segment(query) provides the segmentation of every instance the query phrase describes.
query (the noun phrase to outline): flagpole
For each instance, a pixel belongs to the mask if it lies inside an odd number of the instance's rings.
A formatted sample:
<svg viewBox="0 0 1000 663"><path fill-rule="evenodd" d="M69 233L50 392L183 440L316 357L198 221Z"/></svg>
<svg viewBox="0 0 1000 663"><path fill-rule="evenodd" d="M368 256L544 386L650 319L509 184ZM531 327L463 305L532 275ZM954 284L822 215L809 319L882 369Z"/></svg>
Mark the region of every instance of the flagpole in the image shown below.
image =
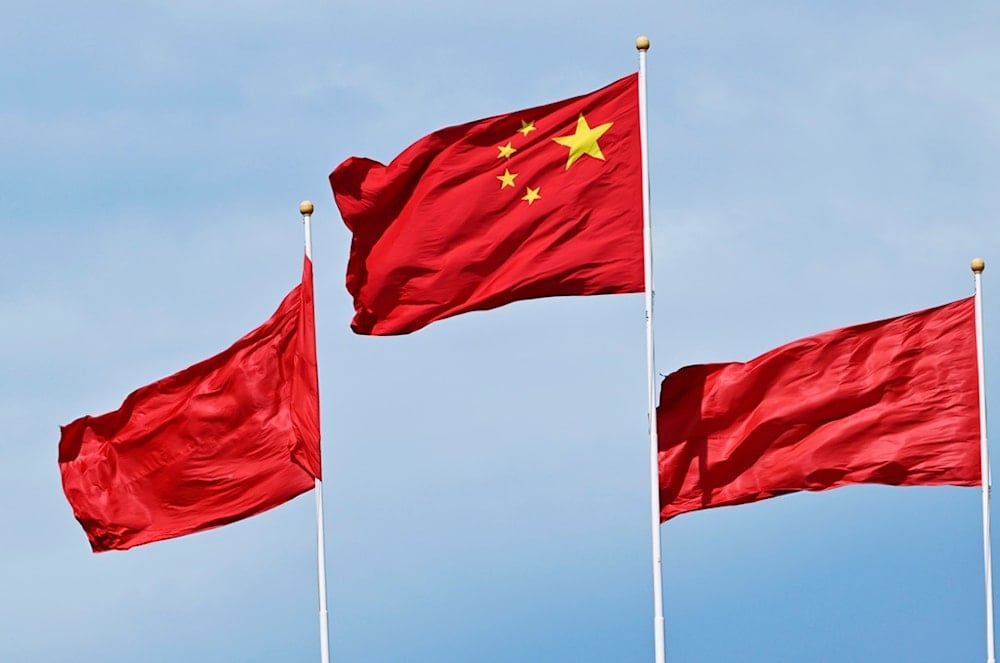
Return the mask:
<svg viewBox="0 0 1000 663"><path fill-rule="evenodd" d="M316 505L317 527L317 560L319 603L319 619L321 654L321 663L329 663L329 632L327 602L324 523L322 481L317 477L314 481L314 489ZM314 210L314 204L307 200L300 203L299 210L303 218L304 234L304 247L305 255L311 262L311 216Z"/></svg>
<svg viewBox="0 0 1000 663"><path fill-rule="evenodd" d="M975 321L977 352L980 424L983 533L987 629L987 663L995 663L993 594L990 513L991 477L988 451L984 364L981 275L986 265L981 258L975 258L971 263L975 284Z"/></svg>
<svg viewBox="0 0 1000 663"><path fill-rule="evenodd" d="M642 199L644 227L644 270L648 404L649 452L653 592L654 598L654 625L655 663L664 663L665 657L660 521L658 445L656 414L656 383L654 341L652 241L648 165L646 95L646 56L650 43L647 37L641 36L636 39L636 47L639 53L639 113L642 177Z"/></svg>

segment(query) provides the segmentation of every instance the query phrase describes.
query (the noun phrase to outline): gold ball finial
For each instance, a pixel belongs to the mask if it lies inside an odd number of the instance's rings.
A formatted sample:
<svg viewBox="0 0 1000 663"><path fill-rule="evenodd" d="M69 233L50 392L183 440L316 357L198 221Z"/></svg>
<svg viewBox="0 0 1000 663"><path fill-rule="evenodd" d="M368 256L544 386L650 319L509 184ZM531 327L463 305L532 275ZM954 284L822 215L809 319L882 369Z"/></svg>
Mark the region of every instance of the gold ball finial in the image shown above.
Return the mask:
<svg viewBox="0 0 1000 663"><path fill-rule="evenodd" d="M979 258L974 258L971 262L971 270L975 273L982 273L985 268L985 263L983 259Z"/></svg>
<svg viewBox="0 0 1000 663"><path fill-rule="evenodd" d="M650 45L650 41L648 37L644 36L640 36L636 38L636 46L637 50L642 51L648 51Z"/></svg>
<svg viewBox="0 0 1000 663"><path fill-rule="evenodd" d="M300 203L299 208L300 214L304 216L311 216L314 210L314 206L312 202L308 200L305 200Z"/></svg>

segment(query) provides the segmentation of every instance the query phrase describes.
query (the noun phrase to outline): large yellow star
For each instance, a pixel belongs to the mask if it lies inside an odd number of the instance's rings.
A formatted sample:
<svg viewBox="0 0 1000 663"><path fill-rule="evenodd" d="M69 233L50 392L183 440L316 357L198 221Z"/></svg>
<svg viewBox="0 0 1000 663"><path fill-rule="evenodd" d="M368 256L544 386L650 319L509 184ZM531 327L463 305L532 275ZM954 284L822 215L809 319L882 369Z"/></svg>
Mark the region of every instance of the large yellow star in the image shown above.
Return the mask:
<svg viewBox="0 0 1000 663"><path fill-rule="evenodd" d="M541 198L539 191L540 191L540 187L534 188L526 187L526 194L520 199L527 201L529 206L536 200Z"/></svg>
<svg viewBox="0 0 1000 663"><path fill-rule="evenodd" d="M566 169L570 168L577 159L584 155L590 156L597 159L604 160L604 156L597 142L601 137L614 123L607 123L591 128L582 113L578 119L574 135L556 137L552 139L559 144L569 148L569 154Z"/></svg>
<svg viewBox="0 0 1000 663"><path fill-rule="evenodd" d="M519 175L515 173L514 174L510 173L509 169L505 169L504 174L496 177L501 183L501 190L508 187L515 187L514 179Z"/></svg>
<svg viewBox="0 0 1000 663"><path fill-rule="evenodd" d="M521 127L518 131L526 137L530 132L536 130L536 128L533 121L527 122L521 119Z"/></svg>
<svg viewBox="0 0 1000 663"><path fill-rule="evenodd" d="M497 158L505 158L509 159L511 156L517 149L512 147L511 141L505 144L506 145L498 146L499 153Z"/></svg>

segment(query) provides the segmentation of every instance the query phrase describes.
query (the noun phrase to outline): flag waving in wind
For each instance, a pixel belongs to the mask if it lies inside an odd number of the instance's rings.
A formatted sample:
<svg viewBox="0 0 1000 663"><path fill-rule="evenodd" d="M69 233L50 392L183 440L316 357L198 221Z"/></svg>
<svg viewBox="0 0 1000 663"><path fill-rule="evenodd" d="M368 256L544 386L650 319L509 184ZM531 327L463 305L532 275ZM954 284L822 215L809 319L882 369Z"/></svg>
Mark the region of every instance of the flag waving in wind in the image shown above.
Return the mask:
<svg viewBox="0 0 1000 663"><path fill-rule="evenodd" d="M827 489L852 484L977 486L981 480L979 393L974 298L885 320L839 329L789 343L745 363L723 363L685 367L664 378L658 410L660 503L662 520L696 509L745 503L797 491Z"/></svg>
<svg viewBox="0 0 1000 663"><path fill-rule="evenodd" d="M305 258L302 282L287 295L271 318L223 352L129 394L119 409L96 417L84 416L63 427L58 450L64 491L95 552L122 549L224 525L275 507L310 489L321 476L319 410L311 261Z"/></svg>
<svg viewBox="0 0 1000 663"><path fill-rule="evenodd" d="M418 140L387 165L353 156L334 169L329 178L338 208L353 236L346 283L356 305L352 329L359 334L389 335L410 333L440 319L469 311L490 309L519 300L550 296L641 292L644 288L641 165L637 75L630 75L592 93L555 103L446 128Z"/></svg>

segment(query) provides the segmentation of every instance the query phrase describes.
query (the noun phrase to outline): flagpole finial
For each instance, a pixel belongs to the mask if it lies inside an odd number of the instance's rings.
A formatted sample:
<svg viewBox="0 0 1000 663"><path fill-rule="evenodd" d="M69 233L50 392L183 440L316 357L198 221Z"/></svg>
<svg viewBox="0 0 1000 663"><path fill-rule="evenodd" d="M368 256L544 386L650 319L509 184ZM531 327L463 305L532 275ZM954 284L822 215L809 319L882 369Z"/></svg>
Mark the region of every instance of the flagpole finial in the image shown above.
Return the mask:
<svg viewBox="0 0 1000 663"><path fill-rule="evenodd" d="M650 45L650 41L648 37L644 36L640 36L636 38L636 46L637 50L642 51L648 51Z"/></svg>
<svg viewBox="0 0 1000 663"><path fill-rule="evenodd" d="M304 216L311 216L314 210L314 206L312 202L308 200L305 200L300 203L299 208L300 214Z"/></svg>
<svg viewBox="0 0 1000 663"><path fill-rule="evenodd" d="M981 258L974 258L971 262L971 270L975 273L982 273L985 268L985 261Z"/></svg>

